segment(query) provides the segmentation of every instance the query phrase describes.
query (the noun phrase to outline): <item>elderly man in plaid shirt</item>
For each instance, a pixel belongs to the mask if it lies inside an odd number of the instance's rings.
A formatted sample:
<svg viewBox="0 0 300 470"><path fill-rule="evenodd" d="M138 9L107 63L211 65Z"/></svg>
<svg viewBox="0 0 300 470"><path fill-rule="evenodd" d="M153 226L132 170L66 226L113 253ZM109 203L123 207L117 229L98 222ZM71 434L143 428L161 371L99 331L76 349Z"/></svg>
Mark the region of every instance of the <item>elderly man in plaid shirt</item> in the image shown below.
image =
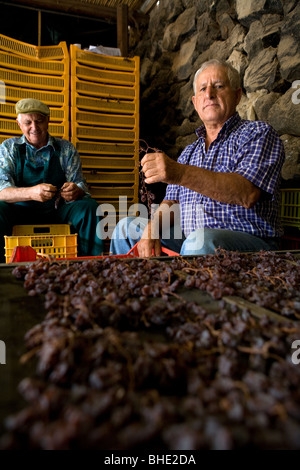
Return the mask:
<svg viewBox="0 0 300 470"><path fill-rule="evenodd" d="M269 124L259 121L242 120L235 110L242 96L239 73L228 63L210 59L195 73L193 104L203 124L196 132L198 139L183 150L177 162L169 158L164 152L149 153L144 156L141 163L147 184L164 182L168 184L164 200L150 220L127 218L120 221L112 235L111 250L113 254L125 253L138 241L137 245L139 256L159 256L163 245L183 255L195 255L214 253L216 248L220 247L228 250L245 251L273 250L278 248L278 240L282 233L279 215L279 191L282 165L285 157L282 143L277 133ZM170 221L172 230L166 230L164 219Z"/></svg>

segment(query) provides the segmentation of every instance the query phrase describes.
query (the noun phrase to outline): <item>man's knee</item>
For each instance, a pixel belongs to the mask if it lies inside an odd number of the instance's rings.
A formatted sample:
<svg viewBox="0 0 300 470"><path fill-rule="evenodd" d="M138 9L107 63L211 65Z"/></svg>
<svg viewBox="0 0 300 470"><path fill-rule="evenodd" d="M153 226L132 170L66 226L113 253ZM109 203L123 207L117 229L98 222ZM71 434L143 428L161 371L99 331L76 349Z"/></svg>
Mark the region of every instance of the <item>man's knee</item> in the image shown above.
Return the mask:
<svg viewBox="0 0 300 470"><path fill-rule="evenodd" d="M205 240L204 237L204 229L197 229L189 234L186 238L184 242L182 247L184 251L196 253L200 252L203 248Z"/></svg>
<svg viewBox="0 0 300 470"><path fill-rule="evenodd" d="M148 220L137 217L123 217L117 224L114 230L112 235L112 239L125 239L129 238L136 241L140 239L147 222Z"/></svg>
<svg viewBox="0 0 300 470"><path fill-rule="evenodd" d="M91 198L86 198L79 201L78 202L82 210L85 212L96 216L98 205L97 201Z"/></svg>

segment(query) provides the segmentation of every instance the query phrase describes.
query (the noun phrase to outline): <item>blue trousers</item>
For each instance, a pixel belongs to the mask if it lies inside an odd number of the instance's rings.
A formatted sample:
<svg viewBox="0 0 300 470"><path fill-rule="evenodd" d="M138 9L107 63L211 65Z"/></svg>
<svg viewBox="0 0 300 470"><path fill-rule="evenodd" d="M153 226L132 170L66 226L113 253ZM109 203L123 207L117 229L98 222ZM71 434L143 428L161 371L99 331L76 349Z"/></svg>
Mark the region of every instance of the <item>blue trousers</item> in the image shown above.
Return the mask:
<svg viewBox="0 0 300 470"><path fill-rule="evenodd" d="M200 229L193 232L186 238L181 231L180 239L178 236L178 230L176 230L177 238L174 237L174 228L171 228L169 237L160 239L163 246L182 255L197 255L214 254L216 248L222 248L231 251L247 252L265 250L278 250L277 240L272 238L267 239L263 239L247 233L243 232L220 229ZM147 219L131 217L126 217L118 223L112 235L110 247L110 253L114 255L125 254L140 240L144 229L148 223Z"/></svg>

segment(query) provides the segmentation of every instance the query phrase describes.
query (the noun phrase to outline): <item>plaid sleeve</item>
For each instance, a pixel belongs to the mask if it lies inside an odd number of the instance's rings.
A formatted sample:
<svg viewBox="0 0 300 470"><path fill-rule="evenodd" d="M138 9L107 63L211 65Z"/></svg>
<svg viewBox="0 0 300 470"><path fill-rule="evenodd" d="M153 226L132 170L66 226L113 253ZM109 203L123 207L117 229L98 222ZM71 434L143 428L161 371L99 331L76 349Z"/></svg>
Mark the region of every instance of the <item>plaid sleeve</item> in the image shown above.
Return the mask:
<svg viewBox="0 0 300 470"><path fill-rule="evenodd" d="M248 133L242 133L237 146L237 150L234 157L236 168L234 171L246 178L265 192L273 194L277 188L283 162L285 157L283 144L275 130L265 122L252 122Z"/></svg>
<svg viewBox="0 0 300 470"><path fill-rule="evenodd" d="M198 140L196 140L196 141L186 147L182 152L179 157L177 161L182 164L189 164L189 161L191 156L194 152L198 144ZM172 200L177 201L179 200L180 186L172 184L168 184L166 191L166 194L164 198L166 200Z"/></svg>

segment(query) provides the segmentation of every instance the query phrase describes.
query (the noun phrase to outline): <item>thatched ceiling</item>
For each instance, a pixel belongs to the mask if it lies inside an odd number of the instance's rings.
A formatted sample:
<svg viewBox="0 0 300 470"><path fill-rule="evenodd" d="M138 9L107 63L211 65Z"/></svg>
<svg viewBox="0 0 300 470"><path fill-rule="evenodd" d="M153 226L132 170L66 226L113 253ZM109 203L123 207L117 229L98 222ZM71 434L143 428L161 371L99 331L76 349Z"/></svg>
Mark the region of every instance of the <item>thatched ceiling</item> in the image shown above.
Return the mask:
<svg viewBox="0 0 300 470"><path fill-rule="evenodd" d="M155 4L156 4L157 0L65 0L61 1L57 0L11 0L7 3L11 5L23 5L31 8L35 8L46 11L54 11L82 15L88 17L103 18L112 19L116 18L117 7L121 5L127 5L129 15L139 16L148 13Z"/></svg>

